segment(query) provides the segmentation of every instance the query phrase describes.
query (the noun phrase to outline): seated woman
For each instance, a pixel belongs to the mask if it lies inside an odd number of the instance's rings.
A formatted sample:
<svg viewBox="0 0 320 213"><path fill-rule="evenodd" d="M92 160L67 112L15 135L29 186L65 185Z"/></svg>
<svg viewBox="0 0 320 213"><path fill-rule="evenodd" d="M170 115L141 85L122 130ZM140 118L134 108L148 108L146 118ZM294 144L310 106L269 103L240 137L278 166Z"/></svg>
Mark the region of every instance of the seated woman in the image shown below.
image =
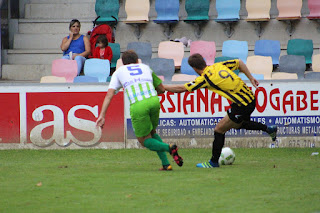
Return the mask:
<svg viewBox="0 0 320 213"><path fill-rule="evenodd" d="M63 38L62 42L60 47L63 52L63 57L61 58L67 59L76 60L78 67L78 75L79 75L82 69L87 56L89 55L91 51L89 39L85 36L80 34L80 21L76 19L74 19L70 22L69 29L70 31L69 36Z"/></svg>
<svg viewBox="0 0 320 213"><path fill-rule="evenodd" d="M111 58L112 60L113 54L112 50L108 44L108 40L106 36L104 35L100 35L97 40L97 46L93 52L93 58L106 59L108 59L111 64Z"/></svg>

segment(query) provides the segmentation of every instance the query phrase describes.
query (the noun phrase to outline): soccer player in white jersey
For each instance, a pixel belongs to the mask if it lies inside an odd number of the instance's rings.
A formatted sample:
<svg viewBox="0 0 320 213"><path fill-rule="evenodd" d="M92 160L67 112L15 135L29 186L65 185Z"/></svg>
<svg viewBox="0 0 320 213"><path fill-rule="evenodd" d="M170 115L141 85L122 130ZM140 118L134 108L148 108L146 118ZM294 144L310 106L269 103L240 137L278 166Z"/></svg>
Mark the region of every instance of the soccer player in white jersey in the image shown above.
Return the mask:
<svg viewBox="0 0 320 213"><path fill-rule="evenodd" d="M167 158L166 152L170 153L175 161L179 166L183 166L183 160L178 153L178 147L175 145L169 145L163 142L159 135L155 132L158 125L160 109L160 105L158 95L164 92L165 90L161 80L156 75L147 65L138 63L138 55L132 50L126 50L122 56L123 66L116 70L112 76L107 93L104 100L100 114L96 122L96 125L102 128L105 122L105 116L109 105L116 91L123 87L130 103L130 112L133 129L138 140L142 145L152 151L156 151L162 163L161 171L173 170Z"/></svg>

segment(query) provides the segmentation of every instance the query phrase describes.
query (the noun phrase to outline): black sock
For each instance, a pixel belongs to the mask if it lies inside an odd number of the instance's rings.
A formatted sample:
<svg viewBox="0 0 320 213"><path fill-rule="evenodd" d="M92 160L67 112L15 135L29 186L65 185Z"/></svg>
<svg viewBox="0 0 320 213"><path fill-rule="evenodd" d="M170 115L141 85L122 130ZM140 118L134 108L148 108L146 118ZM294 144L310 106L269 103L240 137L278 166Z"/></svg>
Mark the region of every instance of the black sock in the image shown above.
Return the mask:
<svg viewBox="0 0 320 213"><path fill-rule="evenodd" d="M248 130L261 130L266 132L267 128L267 126L261 123L253 121L244 121L241 127L242 128Z"/></svg>
<svg viewBox="0 0 320 213"><path fill-rule="evenodd" d="M211 161L214 163L218 163L219 158L221 154L222 149L224 145L225 139L225 134L221 134L221 133L214 132L214 138L212 150L212 156Z"/></svg>

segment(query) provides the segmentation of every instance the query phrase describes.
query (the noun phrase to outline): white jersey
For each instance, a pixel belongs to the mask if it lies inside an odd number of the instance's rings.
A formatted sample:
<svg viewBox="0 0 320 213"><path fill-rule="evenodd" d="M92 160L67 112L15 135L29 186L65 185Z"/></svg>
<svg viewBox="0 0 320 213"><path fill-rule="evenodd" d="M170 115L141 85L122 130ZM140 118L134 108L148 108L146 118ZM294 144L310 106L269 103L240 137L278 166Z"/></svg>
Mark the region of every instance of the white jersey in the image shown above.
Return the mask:
<svg viewBox="0 0 320 213"><path fill-rule="evenodd" d="M142 64L130 64L122 66L113 73L109 86L109 88L113 89L118 90L123 86L125 91L126 92L130 102L130 104L158 95L153 85L153 81L152 72L153 72L148 65Z"/></svg>

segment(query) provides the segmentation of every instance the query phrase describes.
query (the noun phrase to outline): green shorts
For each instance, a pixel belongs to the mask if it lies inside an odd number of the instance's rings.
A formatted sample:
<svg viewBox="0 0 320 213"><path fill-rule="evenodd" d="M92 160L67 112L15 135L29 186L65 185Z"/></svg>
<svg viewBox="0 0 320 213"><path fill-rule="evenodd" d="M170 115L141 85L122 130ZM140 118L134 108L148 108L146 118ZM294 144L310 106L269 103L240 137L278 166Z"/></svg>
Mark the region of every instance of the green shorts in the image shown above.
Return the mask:
<svg viewBox="0 0 320 213"><path fill-rule="evenodd" d="M154 96L147 99L133 103L130 107L130 112L133 129L135 133L136 137L143 137L148 135L151 131L156 129L159 121L160 105L158 96Z"/></svg>

